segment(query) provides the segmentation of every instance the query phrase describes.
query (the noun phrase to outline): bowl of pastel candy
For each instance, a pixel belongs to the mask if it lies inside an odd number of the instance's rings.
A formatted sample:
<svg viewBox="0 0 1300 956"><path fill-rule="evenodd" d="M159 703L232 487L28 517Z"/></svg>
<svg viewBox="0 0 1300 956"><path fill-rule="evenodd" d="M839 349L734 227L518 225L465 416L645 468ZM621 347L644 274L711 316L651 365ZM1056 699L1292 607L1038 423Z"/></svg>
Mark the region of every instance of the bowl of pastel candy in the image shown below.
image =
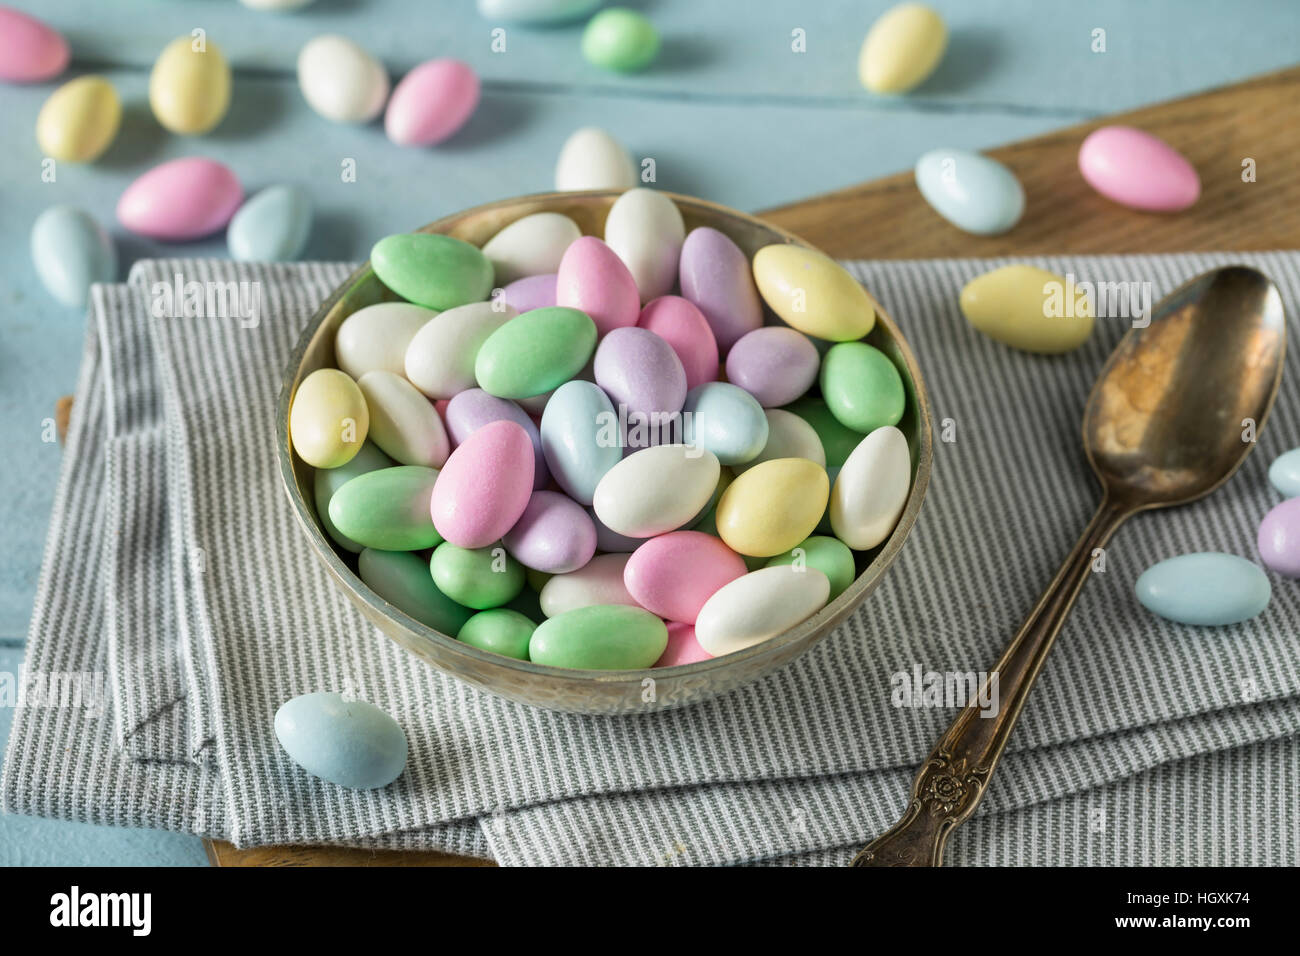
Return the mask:
<svg viewBox="0 0 1300 956"><path fill-rule="evenodd" d="M731 690L787 664L840 624L865 601L904 545L924 498L932 454L928 407L919 367L896 323L846 270L793 235L741 213L698 199L639 188L530 196L483 206L377 242L368 261L322 305L301 336L285 375L277 421L281 478L310 548L345 595L383 633L439 670L499 696L553 710L609 714L681 706Z"/></svg>

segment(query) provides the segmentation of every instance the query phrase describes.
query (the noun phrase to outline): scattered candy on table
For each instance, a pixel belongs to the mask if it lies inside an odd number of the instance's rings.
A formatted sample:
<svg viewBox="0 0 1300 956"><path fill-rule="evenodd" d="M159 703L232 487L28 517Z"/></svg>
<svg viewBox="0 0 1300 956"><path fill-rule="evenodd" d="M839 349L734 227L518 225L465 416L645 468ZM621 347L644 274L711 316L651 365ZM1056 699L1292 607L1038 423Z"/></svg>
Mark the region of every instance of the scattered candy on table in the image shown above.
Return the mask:
<svg viewBox="0 0 1300 956"><path fill-rule="evenodd" d="M162 163L140 176L122 193L116 208L117 220L127 229L138 234L164 240L185 240L201 238L219 231L227 225L243 201L243 189L232 170L217 161L200 157L187 157Z"/></svg>
<svg viewBox="0 0 1300 956"><path fill-rule="evenodd" d="M1178 555L1155 564L1140 575L1135 586L1138 599L1151 612L1175 622L1206 626L1218 626L1236 623L1253 618L1264 610L1271 598L1271 586L1266 574L1253 563L1239 556L1216 552L1198 552Z"/></svg>
<svg viewBox="0 0 1300 956"><path fill-rule="evenodd" d="M612 71L633 72L646 68L657 56L660 46L660 39L657 31L648 18L634 10L614 7L602 10L590 19L582 35L581 46L583 56L592 64Z"/></svg>
<svg viewBox="0 0 1300 956"><path fill-rule="evenodd" d="M315 0L239 0L243 5L252 9L277 12L294 10L311 4Z"/></svg>
<svg viewBox="0 0 1300 956"><path fill-rule="evenodd" d="M557 162L555 173L555 190L568 191L595 189L628 189L637 185L637 170L626 150L606 131L591 126L576 130L563 144Z"/></svg>
<svg viewBox="0 0 1300 956"><path fill-rule="evenodd" d="M1268 473L1269 479L1274 488L1286 497L1293 497L1300 496L1300 448L1288 450L1280 455L1271 463Z"/></svg>
<svg viewBox="0 0 1300 956"><path fill-rule="evenodd" d="M1271 509L1263 519L1258 530L1257 545L1261 558L1267 567L1287 577L1300 579L1300 498L1291 497Z"/></svg>
<svg viewBox="0 0 1300 956"><path fill-rule="evenodd" d="M1057 354L1074 350L1088 340L1094 324L1094 308L1087 296L1079 294L1072 299L1066 298L1069 285L1064 277L1033 266L1015 264L998 268L970 280L960 294L960 307L966 318L975 329L1001 343L1028 352L1047 354Z"/></svg>
<svg viewBox="0 0 1300 956"><path fill-rule="evenodd" d="M175 39L165 47L153 66L149 81L149 100L154 116L163 127L175 133L185 135L199 135L214 129L227 113L231 97L231 71L219 48L206 40L185 35Z"/></svg>
<svg viewBox="0 0 1300 956"><path fill-rule="evenodd" d="M111 282L117 274L117 258L114 244L102 227L87 212L71 206L54 206L45 210L33 224L30 243L32 259L38 276L51 295L66 306L81 307L86 305L90 285L97 282Z"/></svg>
<svg viewBox="0 0 1300 956"><path fill-rule="evenodd" d="M295 697L281 706L275 714L274 729L280 744L295 763L312 774L329 782L355 789L372 789L387 786L400 776L405 767L408 751L407 737L395 720L381 709L365 701L345 700L335 692L315 692Z"/></svg>
<svg viewBox="0 0 1300 956"><path fill-rule="evenodd" d="M43 154L57 160L81 163L93 162L105 152L115 139L121 123L122 109L117 92L109 81L100 76L88 75L67 82L52 93L40 110L36 123L36 139Z"/></svg>
<svg viewBox="0 0 1300 956"><path fill-rule="evenodd" d="M1019 181L1012 171L996 160L968 150L946 148L929 151L918 159L914 172L916 184L922 195L934 210L958 228L975 235L997 235L1008 231L1019 222L1025 207L1025 194Z"/></svg>
<svg viewBox="0 0 1300 956"><path fill-rule="evenodd" d="M393 90L386 109L384 125L389 139L398 144L424 146L440 143L455 134L469 119L478 105L480 94L480 82L478 76L468 64L456 59L440 58L422 63L406 74Z"/></svg>
<svg viewBox="0 0 1300 956"><path fill-rule="evenodd" d="M480 15L487 19L530 24L553 24L576 19L588 15L601 5L602 0L477 0L477 7Z"/></svg>
<svg viewBox="0 0 1300 956"><path fill-rule="evenodd" d="M227 243L231 258L236 261L257 261L268 262L296 260L308 242L313 218L310 197L304 188L293 185L277 185L265 188L245 201L234 214L227 227Z"/></svg>
<svg viewBox="0 0 1300 956"><path fill-rule="evenodd" d="M1084 179L1100 194L1114 201L1138 210L1162 212L1176 212L1192 206L1200 196L1200 179L1195 169L1186 158L1162 140L1142 130L1126 126L1104 126L1089 134L1080 146L1078 164Z"/></svg>
<svg viewBox="0 0 1300 956"><path fill-rule="evenodd" d="M68 43L60 33L38 19L8 6L0 6L0 81L15 83L35 83L52 79L63 73L70 61L70 49Z"/></svg>
<svg viewBox="0 0 1300 956"><path fill-rule="evenodd" d="M904 93L919 85L932 74L942 58L947 45L947 29L941 17L933 9L918 3L904 3L889 9L876 20L866 36L859 55L858 71L861 84L870 91L883 94Z"/></svg>
<svg viewBox="0 0 1300 956"><path fill-rule="evenodd" d="M357 124L370 122L383 110L390 90L388 74L381 63L350 39L342 36L329 34L315 37L302 47L297 60L297 75L300 88L309 106L322 117L335 122Z"/></svg>

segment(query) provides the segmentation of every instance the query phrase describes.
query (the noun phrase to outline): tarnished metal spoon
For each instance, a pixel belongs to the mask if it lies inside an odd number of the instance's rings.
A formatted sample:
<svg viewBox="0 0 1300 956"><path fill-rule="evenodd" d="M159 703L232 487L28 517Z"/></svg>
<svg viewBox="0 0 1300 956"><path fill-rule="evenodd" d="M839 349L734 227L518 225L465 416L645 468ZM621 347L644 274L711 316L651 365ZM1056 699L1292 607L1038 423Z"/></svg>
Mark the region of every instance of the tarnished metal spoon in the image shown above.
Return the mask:
<svg viewBox="0 0 1300 956"><path fill-rule="evenodd" d="M974 812L1053 642L1090 573L1095 550L1103 547L1124 520L1140 511L1191 502L1213 491L1229 478L1254 447L1254 437L1262 429L1280 383L1285 347L1284 313L1278 290L1268 278L1253 268L1234 266L1212 270L1182 285L1154 306L1149 326L1130 328L1106 363L1091 392L1082 421L1083 448L1103 488L1100 506L1067 558L995 666L1001 705L995 716L981 717L979 700L973 701L957 716L916 776L909 806L896 826L867 845L852 862L854 866L939 866L948 834Z"/></svg>

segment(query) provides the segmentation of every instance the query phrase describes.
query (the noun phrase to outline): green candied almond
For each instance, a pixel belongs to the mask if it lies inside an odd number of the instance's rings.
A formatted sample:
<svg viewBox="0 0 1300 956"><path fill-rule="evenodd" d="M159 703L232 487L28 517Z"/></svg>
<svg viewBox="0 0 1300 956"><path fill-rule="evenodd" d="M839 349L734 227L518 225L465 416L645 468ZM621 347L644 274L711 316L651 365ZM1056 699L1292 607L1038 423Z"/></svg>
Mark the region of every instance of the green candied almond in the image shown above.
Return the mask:
<svg viewBox="0 0 1300 956"><path fill-rule="evenodd" d="M521 660L528 660L530 639L537 626L534 621L518 611L500 607L480 611L472 616L462 627L457 637L459 641L486 651Z"/></svg>
<svg viewBox="0 0 1300 956"><path fill-rule="evenodd" d="M798 560L806 567L811 567L824 573L830 582L831 589L828 601L834 599L846 590L856 577L856 566L852 550L836 537L815 535L806 539L793 549L768 560L765 566L792 565Z"/></svg>
<svg viewBox="0 0 1300 956"><path fill-rule="evenodd" d="M446 635L456 636L475 612L457 603L440 591L430 576L427 563L418 556L409 552L383 551L369 548L362 551L358 560L359 575L364 583L386 601L416 620Z"/></svg>
<svg viewBox="0 0 1300 956"><path fill-rule="evenodd" d="M891 360L880 350L863 342L845 342L834 345L824 356L820 373L820 386L823 398L834 417L843 425L864 434L883 426L896 424L901 418L905 409L905 392L900 373Z"/></svg>
<svg viewBox="0 0 1300 956"><path fill-rule="evenodd" d="M784 407L786 411L796 414L812 427L822 442L828 470L840 468L863 438L862 434L842 425L831 412L825 401L816 397L806 396Z"/></svg>
<svg viewBox="0 0 1300 956"><path fill-rule="evenodd" d="M401 465L372 471L352 478L335 491L328 506L329 515L337 531L364 547L388 551L411 551L434 547L444 540L433 525L430 504L433 489L439 470L422 466Z"/></svg>
<svg viewBox="0 0 1300 956"><path fill-rule="evenodd" d="M529 658L534 663L551 666L587 670L617 670L650 668L662 655L667 645L667 628L660 618L642 608L623 605L594 605L569 611L546 620L533 632L529 648Z"/></svg>
<svg viewBox="0 0 1300 956"><path fill-rule="evenodd" d="M588 23L583 33L581 47L584 57L592 64L606 69L624 72L632 72L645 68L656 58L660 45L660 36L651 21L638 12L625 8L613 7L596 14Z"/></svg>
<svg viewBox="0 0 1300 956"><path fill-rule="evenodd" d="M391 235L380 240L372 247L370 263L377 277L390 289L410 302L440 311L487 299L493 290L494 268L478 247L446 235L414 233Z"/></svg>
<svg viewBox="0 0 1300 956"><path fill-rule="evenodd" d="M508 321L491 334L480 348L475 361L475 376L481 388L494 396L511 399L524 399L545 393L570 380L581 371L594 352L598 331L592 319L580 310L557 306L530 310Z"/></svg>
<svg viewBox="0 0 1300 956"><path fill-rule="evenodd" d="M316 468L313 483L313 489L316 511L322 526L333 541L345 550L358 554L364 547L339 531L328 514L328 506L335 492L351 479L370 472L397 464L368 439L348 463L333 469Z"/></svg>
<svg viewBox="0 0 1300 956"><path fill-rule="evenodd" d="M511 601L521 592L525 584L524 567L499 544L477 549L467 549L445 541L436 548L430 562L430 572L433 580L441 591L462 605L479 610L498 607Z"/></svg>

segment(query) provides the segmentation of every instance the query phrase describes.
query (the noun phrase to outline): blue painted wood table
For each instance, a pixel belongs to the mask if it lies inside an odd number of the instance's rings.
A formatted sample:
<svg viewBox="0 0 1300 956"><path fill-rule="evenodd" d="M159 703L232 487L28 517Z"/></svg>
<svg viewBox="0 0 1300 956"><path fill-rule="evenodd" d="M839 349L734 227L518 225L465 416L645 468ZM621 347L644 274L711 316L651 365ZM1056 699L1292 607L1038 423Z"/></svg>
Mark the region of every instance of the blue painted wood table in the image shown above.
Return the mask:
<svg viewBox="0 0 1300 956"><path fill-rule="evenodd" d="M750 210L768 208L906 169L922 151L941 145L983 149L1107 114L1227 83L1292 63L1300 6L1289 0L1224 5L1216 0L1101 0L1085 5L1053 0L930 0L951 26L951 48L935 75L907 98L872 98L856 84L856 48L886 1L647 0L629 3L652 17L665 38L662 56L649 71L628 77L600 73L578 55L581 24L532 31L507 25L505 52L492 52L492 23L478 16L470 0L321 0L293 14L260 13L229 0L118 0L110 9L99 0L16 0L66 34L75 53L69 76L92 72L109 76L124 100L123 130L105 156L92 166L61 165L55 183L44 182L32 125L54 84L0 87L0 324L0 388L9 458L0 518L8 540L0 556L0 675L18 673L60 455L47 426L56 399L73 387L85 317L52 302L32 274L27 246L30 224L47 205L72 202L110 224L116 199L130 180L157 162L185 155L210 155L231 165L249 190L291 180L310 190L318 222L307 258L362 260L375 238L484 201L549 188L559 144L579 125L605 126L637 156L655 158L659 186ZM349 35L380 57L395 76L430 56L452 55L470 62L484 78L483 105L456 138L435 149L401 149L388 142L377 124L361 128L330 125L306 108L294 80L295 53L309 37L330 31ZM171 136L151 118L146 95L148 68L167 41L200 27L222 48L236 72L231 113L213 133L195 140ZM63 822L0 816L0 863L203 864L202 842L188 835L114 830ZM896 229L887 201L857 206L841 232ZM113 230L126 267L136 258L183 251ZM783 212L789 228L834 217L837 201ZM225 242L218 238L186 245L182 254L222 256ZM1047 224L1021 226L1052 252ZM340 162L356 160L356 182L341 182ZM0 706L0 742L7 738L12 713ZM1031 189L1050 199L1049 183L1026 183ZM850 254L828 237L827 251Z"/></svg>

